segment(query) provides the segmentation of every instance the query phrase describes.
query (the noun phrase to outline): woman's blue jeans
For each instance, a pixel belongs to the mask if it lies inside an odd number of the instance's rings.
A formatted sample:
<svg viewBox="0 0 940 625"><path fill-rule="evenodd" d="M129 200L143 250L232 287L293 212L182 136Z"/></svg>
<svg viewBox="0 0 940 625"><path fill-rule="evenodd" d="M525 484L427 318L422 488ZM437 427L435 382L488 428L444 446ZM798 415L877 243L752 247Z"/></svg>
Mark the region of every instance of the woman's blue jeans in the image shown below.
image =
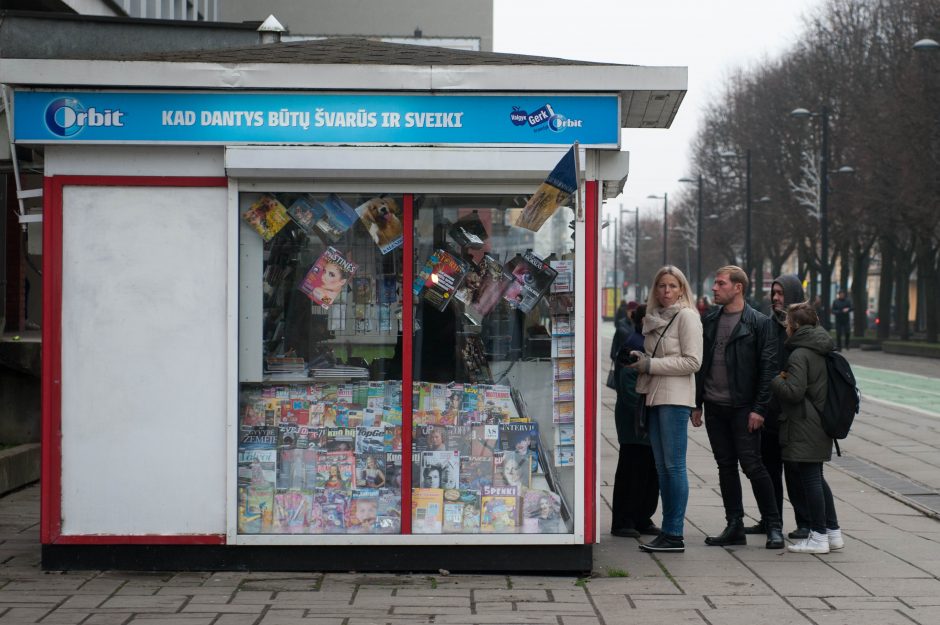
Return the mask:
<svg viewBox="0 0 940 625"><path fill-rule="evenodd" d="M689 493L686 459L688 442L687 433L691 408L687 406L669 405L649 406L648 415L650 440L657 470L663 512L662 531L665 535L683 537L684 519Z"/></svg>

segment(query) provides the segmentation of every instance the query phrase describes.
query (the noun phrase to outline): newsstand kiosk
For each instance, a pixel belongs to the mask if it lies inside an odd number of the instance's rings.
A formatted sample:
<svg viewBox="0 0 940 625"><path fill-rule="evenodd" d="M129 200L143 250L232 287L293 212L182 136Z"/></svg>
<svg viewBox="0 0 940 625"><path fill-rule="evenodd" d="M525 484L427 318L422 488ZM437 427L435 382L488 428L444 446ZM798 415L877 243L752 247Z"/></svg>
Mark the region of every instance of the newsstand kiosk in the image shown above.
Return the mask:
<svg viewBox="0 0 940 625"><path fill-rule="evenodd" d="M686 89L686 68L648 68L336 39L115 61L1 59L0 70L13 111L14 141L44 149L43 266L43 452L41 536L44 568L327 570L588 571L599 532L598 248L601 202L623 190L628 154L619 151L621 127L669 127Z"/></svg>

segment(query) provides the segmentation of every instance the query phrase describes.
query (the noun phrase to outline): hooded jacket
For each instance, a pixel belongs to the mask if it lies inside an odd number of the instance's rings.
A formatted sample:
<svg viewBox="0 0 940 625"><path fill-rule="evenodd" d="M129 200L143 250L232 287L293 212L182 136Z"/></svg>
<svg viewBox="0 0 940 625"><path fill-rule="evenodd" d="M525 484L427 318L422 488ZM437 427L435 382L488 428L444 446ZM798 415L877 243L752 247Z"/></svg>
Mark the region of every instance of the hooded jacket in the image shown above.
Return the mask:
<svg viewBox="0 0 940 625"><path fill-rule="evenodd" d="M772 380L771 389L781 406L779 433L782 460L795 462L824 462L831 459L832 441L823 430L820 415L825 403L827 392L826 356L834 347L833 340L827 331L820 326L801 326L786 342L787 348L791 350L786 369L786 376L779 375Z"/></svg>
<svg viewBox="0 0 940 625"><path fill-rule="evenodd" d="M786 330L786 309L792 304L805 302L805 295L801 281L796 275L784 274L775 279L773 283L780 285L784 295L784 308L780 311L772 310L771 314L772 324L772 334L775 338L777 349L777 367L775 373L785 370L790 350L786 346L787 337ZM781 409L778 399L773 396L768 413L765 417L764 428L769 431L776 432L778 427L778 420Z"/></svg>

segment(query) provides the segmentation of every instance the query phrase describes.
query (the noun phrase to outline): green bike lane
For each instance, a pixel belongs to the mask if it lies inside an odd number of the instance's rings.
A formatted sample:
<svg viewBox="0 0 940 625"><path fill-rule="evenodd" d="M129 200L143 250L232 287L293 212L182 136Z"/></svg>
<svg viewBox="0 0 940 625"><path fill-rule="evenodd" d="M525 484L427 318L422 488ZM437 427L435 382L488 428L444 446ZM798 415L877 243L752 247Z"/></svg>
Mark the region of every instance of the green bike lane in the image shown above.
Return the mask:
<svg viewBox="0 0 940 625"><path fill-rule="evenodd" d="M852 366L858 386L863 398L879 400L914 409L940 417L940 379L914 374L853 364Z"/></svg>

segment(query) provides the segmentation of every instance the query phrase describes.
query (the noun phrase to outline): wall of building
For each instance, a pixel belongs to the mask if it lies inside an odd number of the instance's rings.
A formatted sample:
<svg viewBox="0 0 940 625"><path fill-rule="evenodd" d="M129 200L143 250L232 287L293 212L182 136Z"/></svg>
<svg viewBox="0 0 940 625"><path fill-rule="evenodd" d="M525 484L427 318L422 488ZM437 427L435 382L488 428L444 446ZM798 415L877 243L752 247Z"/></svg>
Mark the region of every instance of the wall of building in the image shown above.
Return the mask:
<svg viewBox="0 0 940 625"><path fill-rule="evenodd" d="M479 37L481 51L493 51L493 0L353 0L338 2L331 0L269 0L260 6L256 0L225 0L221 8L221 19L226 22L259 21L272 14L294 35L351 35L413 37L418 29L423 37Z"/></svg>

